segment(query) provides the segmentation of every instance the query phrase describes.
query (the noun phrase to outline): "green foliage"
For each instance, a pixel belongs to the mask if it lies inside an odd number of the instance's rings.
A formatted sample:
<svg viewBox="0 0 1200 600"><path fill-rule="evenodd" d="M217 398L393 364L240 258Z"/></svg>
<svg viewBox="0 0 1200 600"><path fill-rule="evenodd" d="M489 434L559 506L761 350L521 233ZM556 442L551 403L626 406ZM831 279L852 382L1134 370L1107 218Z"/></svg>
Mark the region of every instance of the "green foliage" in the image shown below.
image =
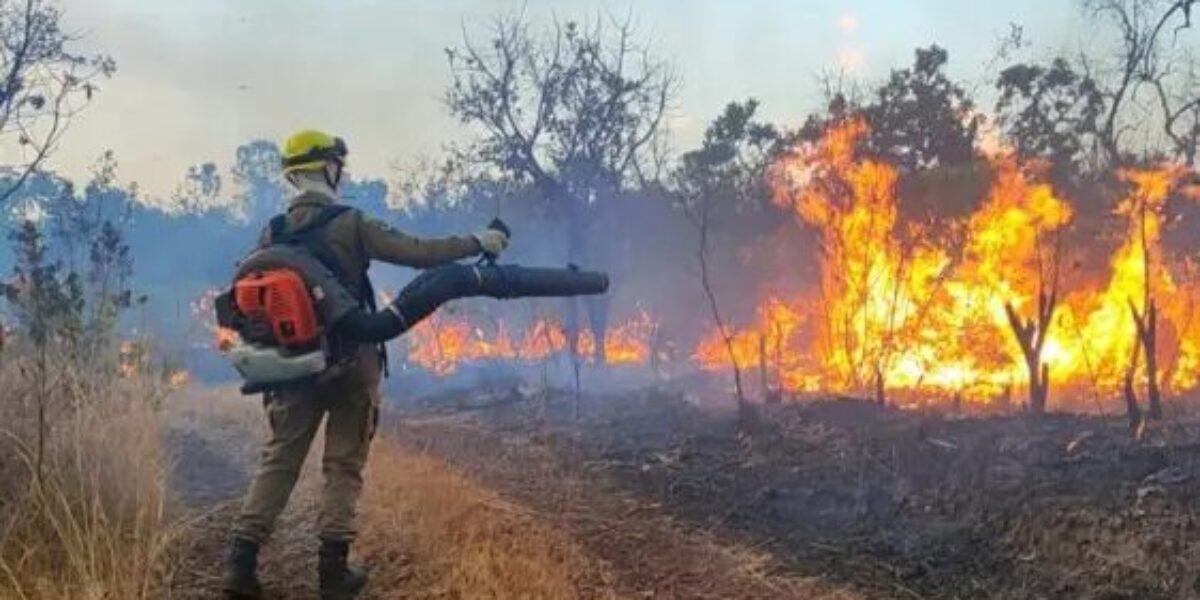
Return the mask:
<svg viewBox="0 0 1200 600"><path fill-rule="evenodd" d="M1105 105L1103 96L1092 78L1077 72L1065 59L1056 58L1048 65L1020 63L1004 68L995 83L1000 94L995 109L998 123L1020 156L1046 158L1060 170L1084 165L1094 147Z"/></svg>
<svg viewBox="0 0 1200 600"><path fill-rule="evenodd" d="M889 80L875 91L874 101L861 109L871 128L867 141L868 150L906 171L970 162L975 155L975 144L983 118L976 110L966 91L945 74L944 68L948 61L948 51L936 45L915 50L915 60L912 67L892 71Z"/></svg>
<svg viewBox="0 0 1200 600"><path fill-rule="evenodd" d="M255 140L237 147L235 163L232 168L233 183L240 189L236 198L243 215L251 222L262 222L283 209L286 193L281 172L281 156L278 146L273 142L266 140Z"/></svg>
<svg viewBox="0 0 1200 600"><path fill-rule="evenodd" d="M222 179L215 163L208 162L201 165L196 165L189 168L182 183L178 186L172 197L173 202L179 210L185 214L197 215L213 208L218 200L222 187Z"/></svg>
<svg viewBox="0 0 1200 600"><path fill-rule="evenodd" d="M11 279L2 284L3 294L20 329L24 331L35 346L44 347L54 340L63 340L75 345L82 339L85 306L82 280L76 272L64 272L61 263L51 260L42 232L33 221L26 220L8 236L14 250L15 262Z"/></svg>
<svg viewBox="0 0 1200 600"><path fill-rule="evenodd" d="M976 157L976 145L984 118L977 110L968 92L944 73L950 56L944 48L934 45L916 49L912 67L892 70L887 81L871 91L867 101L860 99L857 89L828 89L825 110L809 116L796 134L799 139L809 141L818 140L831 124L856 116L864 118L870 128L860 151L896 166L905 173L969 163ZM838 86L845 85L843 80L826 83Z"/></svg>
<svg viewBox="0 0 1200 600"><path fill-rule="evenodd" d="M19 331L39 350L48 349L87 361L114 345L121 314L146 299L134 297L131 287L133 258L124 230L135 194L117 184L116 163L111 152L106 152L98 162L81 198L76 196L72 185L63 186L59 194L38 204L40 219L25 218L7 234L13 256L12 275L0 288Z"/></svg>
<svg viewBox="0 0 1200 600"><path fill-rule="evenodd" d="M768 231L779 221L769 194L768 170L772 162L785 147L788 139L773 126L756 120L757 100L749 99L740 103L732 103L708 126L701 147L684 154L673 176L673 185L690 213L694 215L704 212L716 228L726 232L738 232L751 235Z"/></svg>

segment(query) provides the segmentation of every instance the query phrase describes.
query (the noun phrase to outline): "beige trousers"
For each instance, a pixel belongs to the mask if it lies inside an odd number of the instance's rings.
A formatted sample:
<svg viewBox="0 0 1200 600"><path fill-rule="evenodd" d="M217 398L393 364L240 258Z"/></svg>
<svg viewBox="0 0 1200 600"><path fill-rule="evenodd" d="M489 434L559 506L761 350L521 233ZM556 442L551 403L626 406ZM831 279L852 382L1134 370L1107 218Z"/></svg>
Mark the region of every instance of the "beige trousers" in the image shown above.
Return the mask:
<svg viewBox="0 0 1200 600"><path fill-rule="evenodd" d="M234 529L235 536L263 543L270 536L277 518L287 504L313 440L323 420L325 424L325 442L322 460L323 488L320 501L319 532L321 540L352 541L355 534L355 512L363 481L362 474L378 419L379 403L379 370L373 350L368 357L365 352L350 372L311 387L269 393L263 401L271 432L261 454L259 468L246 496Z"/></svg>

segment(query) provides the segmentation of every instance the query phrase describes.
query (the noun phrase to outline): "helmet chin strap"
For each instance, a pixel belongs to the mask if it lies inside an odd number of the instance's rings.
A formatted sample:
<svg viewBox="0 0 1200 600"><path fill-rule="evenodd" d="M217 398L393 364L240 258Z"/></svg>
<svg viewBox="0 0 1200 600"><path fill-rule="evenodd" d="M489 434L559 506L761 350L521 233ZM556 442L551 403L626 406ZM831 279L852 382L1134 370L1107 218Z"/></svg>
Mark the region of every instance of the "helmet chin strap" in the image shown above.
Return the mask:
<svg viewBox="0 0 1200 600"><path fill-rule="evenodd" d="M336 191L339 187L343 172L343 168L340 162L332 161L326 163L322 171L324 175L325 181L332 190Z"/></svg>
<svg viewBox="0 0 1200 600"><path fill-rule="evenodd" d="M294 172L288 175L288 181L298 190L302 192L315 192L335 199L339 196L337 190L341 177L341 169L337 166L331 167L337 170L331 174L329 166L320 170Z"/></svg>

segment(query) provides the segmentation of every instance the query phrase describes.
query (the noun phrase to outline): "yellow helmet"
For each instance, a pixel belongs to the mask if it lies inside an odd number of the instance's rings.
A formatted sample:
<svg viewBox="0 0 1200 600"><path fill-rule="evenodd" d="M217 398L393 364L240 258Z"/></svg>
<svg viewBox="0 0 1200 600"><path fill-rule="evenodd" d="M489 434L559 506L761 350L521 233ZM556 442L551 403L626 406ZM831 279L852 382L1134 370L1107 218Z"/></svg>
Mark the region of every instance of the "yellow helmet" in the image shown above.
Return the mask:
<svg viewBox="0 0 1200 600"><path fill-rule="evenodd" d="M283 173L287 174L297 171L321 169L327 162L335 162L340 166L344 165L345 160L348 150L346 145L342 139L316 130L302 130L289 137L285 142L281 157Z"/></svg>

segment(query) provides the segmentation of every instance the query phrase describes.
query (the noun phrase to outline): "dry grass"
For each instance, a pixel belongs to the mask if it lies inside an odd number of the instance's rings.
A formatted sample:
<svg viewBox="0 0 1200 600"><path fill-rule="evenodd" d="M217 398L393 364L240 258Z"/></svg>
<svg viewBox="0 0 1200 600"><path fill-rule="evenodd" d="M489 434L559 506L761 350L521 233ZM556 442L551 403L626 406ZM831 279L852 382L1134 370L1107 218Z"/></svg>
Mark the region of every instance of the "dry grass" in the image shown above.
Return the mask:
<svg viewBox="0 0 1200 600"><path fill-rule="evenodd" d="M373 449L361 511L359 550L371 564L374 577L372 588L382 597L391 597L387 590L417 590L426 598L528 598L564 599L607 596L595 582L602 579L600 565L591 563L563 533L549 529L521 508L500 499L495 493L480 487L440 461L401 450L383 440Z"/></svg>
<svg viewBox="0 0 1200 600"><path fill-rule="evenodd" d="M33 363L10 355L0 365L0 519L0 597L39 599L124 599L157 598L171 573L173 543L184 530L168 517L165 450L160 439L156 406L164 388L147 377L115 378L83 373L66 363L42 370ZM39 405L44 410L46 426L39 437L36 417Z"/></svg>

